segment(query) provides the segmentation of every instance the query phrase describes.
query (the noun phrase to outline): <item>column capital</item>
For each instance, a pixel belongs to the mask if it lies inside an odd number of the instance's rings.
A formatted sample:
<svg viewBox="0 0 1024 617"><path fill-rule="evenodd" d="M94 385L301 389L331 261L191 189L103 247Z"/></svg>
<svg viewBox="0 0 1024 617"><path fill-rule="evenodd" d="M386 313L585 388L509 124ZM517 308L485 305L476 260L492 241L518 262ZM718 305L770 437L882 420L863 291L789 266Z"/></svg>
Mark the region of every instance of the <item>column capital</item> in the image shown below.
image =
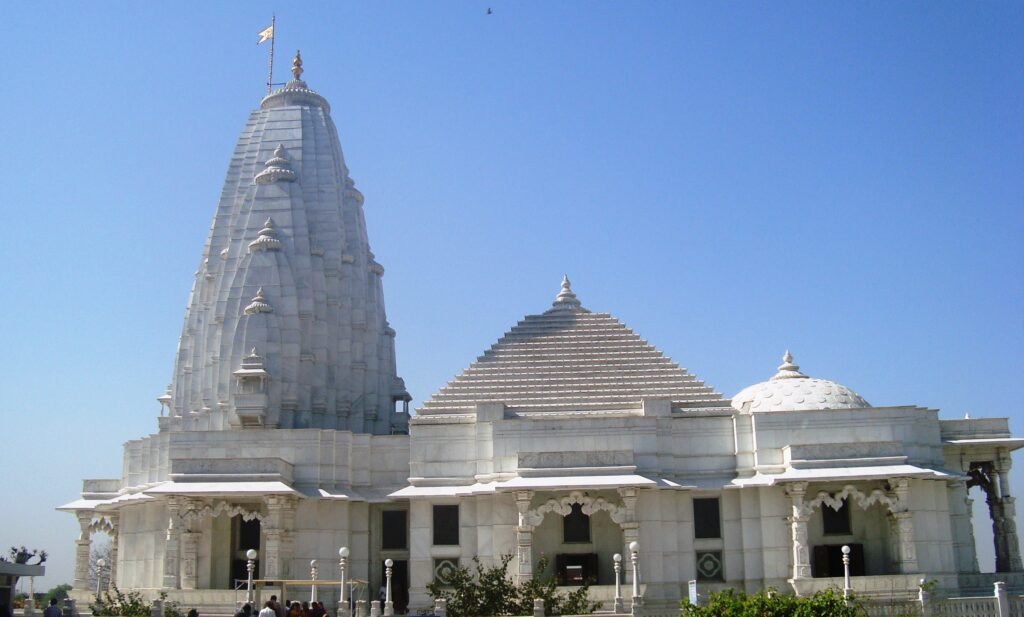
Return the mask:
<svg viewBox="0 0 1024 617"><path fill-rule="evenodd" d="M790 482L785 485L785 492L794 500L798 498L802 499L806 494L808 486L808 482L802 481Z"/></svg>
<svg viewBox="0 0 1024 617"><path fill-rule="evenodd" d="M1009 449L1004 447L997 448L993 463L995 470L1000 473L1004 473L1009 472L1012 467L1012 458Z"/></svg>
<svg viewBox="0 0 1024 617"><path fill-rule="evenodd" d="M79 540L89 540L91 533L91 529L90 529L93 516L93 510L78 510L74 511L80 526L80 533Z"/></svg>
<svg viewBox="0 0 1024 617"><path fill-rule="evenodd" d="M534 495L534 491L530 490L518 490L513 494L518 508L524 508L528 509Z"/></svg>

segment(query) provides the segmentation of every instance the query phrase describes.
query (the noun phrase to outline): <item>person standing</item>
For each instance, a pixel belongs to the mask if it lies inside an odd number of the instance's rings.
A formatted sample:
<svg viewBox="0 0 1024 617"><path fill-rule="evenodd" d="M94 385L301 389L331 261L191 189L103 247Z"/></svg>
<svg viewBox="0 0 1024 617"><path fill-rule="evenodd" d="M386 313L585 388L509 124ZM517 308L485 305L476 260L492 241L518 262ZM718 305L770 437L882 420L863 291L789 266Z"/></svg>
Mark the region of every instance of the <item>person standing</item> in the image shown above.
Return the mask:
<svg viewBox="0 0 1024 617"><path fill-rule="evenodd" d="M276 593L275 595L271 595L270 600L276 615L276 617L285 617L285 611L283 607L277 598Z"/></svg>
<svg viewBox="0 0 1024 617"><path fill-rule="evenodd" d="M43 612L43 617L61 617L62 613L58 606L57 607L58 602L57 598L51 598L49 605Z"/></svg>
<svg viewBox="0 0 1024 617"><path fill-rule="evenodd" d="M265 604L263 609L259 612L258 617L276 617L276 612L274 608L272 600L268 600Z"/></svg>

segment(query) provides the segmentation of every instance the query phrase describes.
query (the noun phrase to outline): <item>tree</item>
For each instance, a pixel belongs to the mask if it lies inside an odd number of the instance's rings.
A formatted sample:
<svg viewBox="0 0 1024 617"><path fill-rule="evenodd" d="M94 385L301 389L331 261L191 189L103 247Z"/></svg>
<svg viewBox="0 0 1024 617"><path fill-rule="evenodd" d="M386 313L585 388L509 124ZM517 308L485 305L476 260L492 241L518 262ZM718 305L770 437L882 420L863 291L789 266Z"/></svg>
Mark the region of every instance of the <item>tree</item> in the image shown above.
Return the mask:
<svg viewBox="0 0 1024 617"><path fill-rule="evenodd" d="M61 602L68 597L68 592L72 589L72 585L68 584L60 584L47 591L43 596L40 604L45 607L49 605L50 600L54 598Z"/></svg>
<svg viewBox="0 0 1024 617"><path fill-rule="evenodd" d="M96 590L101 574L105 583L110 583L109 577L111 570L112 563L111 556L111 548L109 544L104 543L102 544L93 544L90 554L87 573L87 577L90 590ZM101 558L105 564L102 568L98 565Z"/></svg>
<svg viewBox="0 0 1024 617"><path fill-rule="evenodd" d="M497 565L485 566L474 556L474 572L465 566L458 566L448 574L444 583L434 581L426 587L433 599L445 599L448 617L490 617L498 615L517 615L532 614L534 599L539 598L545 601L545 615L580 614L591 613L599 607L599 603L589 601L589 586L585 585L568 594L559 594L554 577L542 576L549 564L547 557L542 557L538 564L538 576L521 585L514 584L508 574L508 567L513 555L503 555Z"/></svg>

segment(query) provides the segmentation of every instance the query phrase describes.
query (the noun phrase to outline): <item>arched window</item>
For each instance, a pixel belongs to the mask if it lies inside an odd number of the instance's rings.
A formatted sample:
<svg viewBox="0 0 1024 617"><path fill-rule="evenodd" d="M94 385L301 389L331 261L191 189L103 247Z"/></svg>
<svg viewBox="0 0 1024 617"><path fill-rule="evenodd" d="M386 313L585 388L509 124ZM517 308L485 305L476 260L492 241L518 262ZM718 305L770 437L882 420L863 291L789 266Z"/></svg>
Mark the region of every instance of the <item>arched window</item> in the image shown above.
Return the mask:
<svg viewBox="0 0 1024 617"><path fill-rule="evenodd" d="M582 506L579 504L572 504L572 509L571 513L563 517L563 543L589 543L591 540L590 527L590 517L582 512Z"/></svg>

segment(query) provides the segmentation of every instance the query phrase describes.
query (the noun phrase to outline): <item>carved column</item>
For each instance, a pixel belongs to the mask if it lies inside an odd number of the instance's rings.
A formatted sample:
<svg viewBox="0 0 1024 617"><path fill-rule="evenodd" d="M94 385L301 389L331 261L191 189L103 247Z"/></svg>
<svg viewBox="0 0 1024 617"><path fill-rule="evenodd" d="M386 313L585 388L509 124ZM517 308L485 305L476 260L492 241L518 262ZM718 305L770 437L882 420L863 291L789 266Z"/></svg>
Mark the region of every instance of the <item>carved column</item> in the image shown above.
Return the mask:
<svg viewBox="0 0 1024 617"><path fill-rule="evenodd" d="M293 535L296 500L290 496L270 495L264 498L267 508L267 515L263 522L264 542L263 578L270 579L283 579L288 578L293 550Z"/></svg>
<svg viewBox="0 0 1024 617"><path fill-rule="evenodd" d="M197 530L198 520L194 517L190 517L186 523L181 535L181 555L180 560L181 588L189 590L196 589L198 585L197 574L198 544L201 532ZM188 503L190 509L197 509L192 502Z"/></svg>
<svg viewBox="0 0 1024 617"><path fill-rule="evenodd" d="M900 573L913 573L918 572L918 567L913 518L913 514L910 510L910 480L906 478L897 478L889 480L898 503L890 507L898 540L898 565Z"/></svg>
<svg viewBox="0 0 1024 617"><path fill-rule="evenodd" d="M111 587L117 586L118 562L119 528L119 513L113 512L107 516L110 524L110 559L108 585Z"/></svg>
<svg viewBox="0 0 1024 617"><path fill-rule="evenodd" d="M518 524L516 530L517 553L515 578L517 583L522 584L532 579L533 574L532 567L532 533L534 528L528 515L533 494L533 491L516 491L515 497L518 514Z"/></svg>
<svg viewBox="0 0 1024 617"><path fill-rule="evenodd" d="M1015 521L1015 498L1008 495L1002 498L1003 531L1006 545L1009 568L1011 572L1018 572L1024 570L1024 566L1020 553L1018 533Z"/></svg>
<svg viewBox="0 0 1024 617"><path fill-rule="evenodd" d="M966 509L967 524L966 526L968 534L971 558L971 562L967 565L970 567L970 572L979 572L980 570L978 563L976 546L974 541L973 508L974 500L969 497L969 489L965 485L964 492L964 502Z"/></svg>
<svg viewBox="0 0 1024 617"><path fill-rule="evenodd" d="M806 509L804 503L807 487L807 482L797 482L789 484L787 492L791 500L791 515L788 519L790 523L793 555L793 580L811 578L810 550L807 525L810 519L810 514Z"/></svg>
<svg viewBox="0 0 1024 617"><path fill-rule="evenodd" d="M624 520L619 523L623 533L623 547L621 553L626 560L630 555L629 545L635 541L639 542L639 523L636 516L636 506L638 499L638 489L635 487L623 487L618 489L618 492L622 498L625 511ZM625 583L631 584L633 580L633 575L632 568L624 567Z"/></svg>
<svg viewBox="0 0 1024 617"><path fill-rule="evenodd" d="M176 497L169 497L167 502L168 516L168 523L165 544L163 584L164 589L179 589L179 548L181 523L180 514L180 503Z"/></svg>
<svg viewBox="0 0 1024 617"><path fill-rule="evenodd" d="M1019 546L1019 542L1015 518L1015 500L1010 494L1010 486L1008 475L1012 462L1009 451L1005 448L1000 448L996 456L995 466L998 473L1000 494L999 525L995 528L996 533L1001 533L1003 558L1006 570L1015 572L1023 570ZM997 547L1001 544L997 541Z"/></svg>
<svg viewBox="0 0 1024 617"><path fill-rule="evenodd" d="M76 542L76 553L74 577L74 588L77 590L87 590L90 588L89 581L89 565L91 546L91 535L90 526L92 518L92 511L86 511L80 510L75 512L80 526L80 534Z"/></svg>

